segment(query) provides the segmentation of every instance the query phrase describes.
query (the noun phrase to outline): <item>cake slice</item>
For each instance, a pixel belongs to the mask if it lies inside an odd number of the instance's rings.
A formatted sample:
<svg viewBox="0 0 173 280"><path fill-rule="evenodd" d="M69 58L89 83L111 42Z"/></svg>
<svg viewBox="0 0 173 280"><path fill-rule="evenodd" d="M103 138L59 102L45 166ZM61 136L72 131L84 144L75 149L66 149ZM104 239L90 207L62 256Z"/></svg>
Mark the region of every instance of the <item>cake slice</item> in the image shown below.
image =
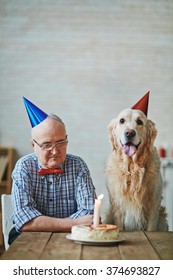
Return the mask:
<svg viewBox="0 0 173 280"><path fill-rule="evenodd" d="M99 226L94 228L93 226L83 225L77 225L72 227L71 234L71 238L75 240L90 241L100 241L113 240L117 240L119 237L119 230L117 226L116 225L106 224L99 224Z"/></svg>

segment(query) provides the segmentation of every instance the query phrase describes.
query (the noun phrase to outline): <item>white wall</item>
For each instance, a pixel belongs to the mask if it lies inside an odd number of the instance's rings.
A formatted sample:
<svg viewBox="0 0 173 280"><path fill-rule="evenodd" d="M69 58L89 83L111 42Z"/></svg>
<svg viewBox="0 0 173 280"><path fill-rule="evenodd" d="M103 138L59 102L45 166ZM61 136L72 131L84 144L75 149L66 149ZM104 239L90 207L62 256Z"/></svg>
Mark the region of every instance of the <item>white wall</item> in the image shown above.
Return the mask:
<svg viewBox="0 0 173 280"><path fill-rule="evenodd" d="M126 0L84 0L51 0L47 1L29 0L0 1L0 140L0 145L7 145L14 146L20 156L30 152L31 148L28 142L30 135L30 126L22 100L23 95L48 113L52 112L61 116L66 124L69 136L69 144L68 151L79 155L84 158L90 169L98 194L102 193L106 194L104 168L110 149L107 134L107 126L110 120L114 117L123 109L134 105L149 89L151 92L148 117L157 123L158 131L156 145L167 144L173 148L173 131L172 127L173 119L172 109L173 103L173 26L172 22L173 14L173 1L155 0L138 1ZM104 212L108 202L105 196L102 211Z"/></svg>

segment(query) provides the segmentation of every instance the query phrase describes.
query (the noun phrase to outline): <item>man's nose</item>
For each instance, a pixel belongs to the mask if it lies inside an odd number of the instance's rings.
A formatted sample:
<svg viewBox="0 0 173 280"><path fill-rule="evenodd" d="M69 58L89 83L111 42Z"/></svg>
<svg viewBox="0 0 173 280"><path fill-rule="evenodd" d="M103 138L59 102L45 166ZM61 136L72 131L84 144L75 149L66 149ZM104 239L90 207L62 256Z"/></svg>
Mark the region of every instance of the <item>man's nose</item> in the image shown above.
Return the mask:
<svg viewBox="0 0 173 280"><path fill-rule="evenodd" d="M53 145L51 151L52 154L56 154L58 152L59 154L59 150L58 145Z"/></svg>

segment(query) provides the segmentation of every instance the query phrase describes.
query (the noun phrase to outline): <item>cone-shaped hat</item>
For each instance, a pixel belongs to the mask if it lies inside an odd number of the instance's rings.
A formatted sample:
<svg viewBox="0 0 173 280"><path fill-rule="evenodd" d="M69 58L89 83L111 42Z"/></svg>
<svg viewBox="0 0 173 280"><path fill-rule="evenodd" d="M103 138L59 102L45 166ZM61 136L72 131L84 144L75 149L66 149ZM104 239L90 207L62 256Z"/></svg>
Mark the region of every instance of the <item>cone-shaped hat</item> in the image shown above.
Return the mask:
<svg viewBox="0 0 173 280"><path fill-rule="evenodd" d="M31 126L34 127L39 124L46 119L48 115L40 109L27 99L24 96L23 98L26 109L27 112L30 120Z"/></svg>
<svg viewBox="0 0 173 280"><path fill-rule="evenodd" d="M141 110L147 117L148 107L149 101L149 97L150 91L149 91L134 105L131 109Z"/></svg>

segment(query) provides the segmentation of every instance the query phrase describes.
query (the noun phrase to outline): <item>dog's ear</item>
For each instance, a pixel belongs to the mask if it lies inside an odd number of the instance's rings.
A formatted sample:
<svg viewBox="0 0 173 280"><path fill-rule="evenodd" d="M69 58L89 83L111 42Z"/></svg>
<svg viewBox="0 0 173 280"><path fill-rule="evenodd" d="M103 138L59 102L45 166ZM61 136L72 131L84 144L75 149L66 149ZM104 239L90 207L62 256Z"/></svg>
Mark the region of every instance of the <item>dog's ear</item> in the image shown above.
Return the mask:
<svg viewBox="0 0 173 280"><path fill-rule="evenodd" d="M113 132L114 128L115 130L116 124L116 119L115 119L111 120L111 121L108 126L108 132L110 144L111 144L112 150L113 151L117 149L117 145L114 133Z"/></svg>
<svg viewBox="0 0 173 280"><path fill-rule="evenodd" d="M154 144L155 139L157 135L157 130L155 124L155 123L150 120L148 120L148 126L147 141L147 148L151 151L152 151Z"/></svg>

